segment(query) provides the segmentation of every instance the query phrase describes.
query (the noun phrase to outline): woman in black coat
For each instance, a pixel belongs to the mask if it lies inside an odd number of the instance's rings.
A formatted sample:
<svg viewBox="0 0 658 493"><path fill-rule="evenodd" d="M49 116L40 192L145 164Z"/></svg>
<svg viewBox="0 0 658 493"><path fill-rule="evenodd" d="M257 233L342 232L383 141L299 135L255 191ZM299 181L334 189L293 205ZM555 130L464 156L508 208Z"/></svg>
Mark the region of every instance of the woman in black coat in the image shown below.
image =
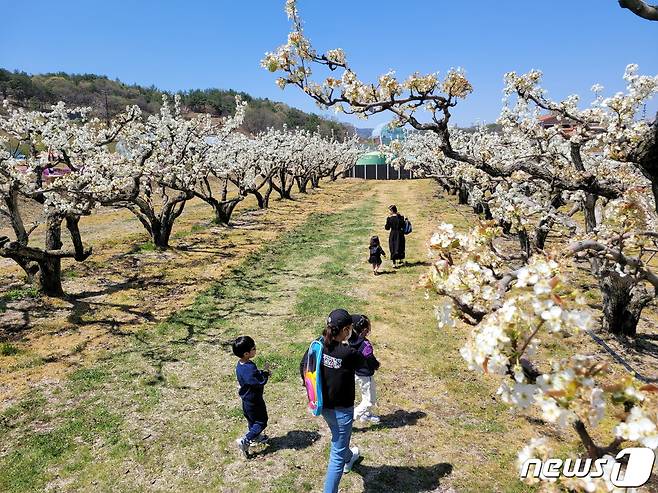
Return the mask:
<svg viewBox="0 0 658 493"><path fill-rule="evenodd" d="M394 204L389 207L390 214L387 218L385 229L390 230L389 237L389 246L390 258L393 262L394 267L401 265L405 255L404 217L398 213L397 208Z"/></svg>

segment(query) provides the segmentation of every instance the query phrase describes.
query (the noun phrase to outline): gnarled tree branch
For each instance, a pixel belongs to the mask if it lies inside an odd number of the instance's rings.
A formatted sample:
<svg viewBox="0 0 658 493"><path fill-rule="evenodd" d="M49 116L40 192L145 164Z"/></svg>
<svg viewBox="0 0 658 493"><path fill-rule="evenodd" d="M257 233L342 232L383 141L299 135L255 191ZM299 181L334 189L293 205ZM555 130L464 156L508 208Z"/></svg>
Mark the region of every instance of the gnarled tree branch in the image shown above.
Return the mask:
<svg viewBox="0 0 658 493"><path fill-rule="evenodd" d="M618 0L620 7L631 10L634 14L645 19L654 21L658 21L658 5L654 5L648 4L642 0Z"/></svg>

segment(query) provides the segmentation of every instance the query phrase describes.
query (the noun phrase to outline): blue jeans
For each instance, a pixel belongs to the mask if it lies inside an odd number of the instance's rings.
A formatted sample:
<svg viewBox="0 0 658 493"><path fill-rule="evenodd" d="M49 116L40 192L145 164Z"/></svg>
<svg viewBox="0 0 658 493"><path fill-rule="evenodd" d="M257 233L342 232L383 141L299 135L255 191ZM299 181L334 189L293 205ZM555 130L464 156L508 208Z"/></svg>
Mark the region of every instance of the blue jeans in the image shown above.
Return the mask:
<svg viewBox="0 0 658 493"><path fill-rule="evenodd" d="M330 429L332 434L331 445L328 467L324 485L324 493L337 493L340 481L343 474L343 466L352 459L352 453L349 447L352 430L354 407L347 408L323 409L322 415Z"/></svg>

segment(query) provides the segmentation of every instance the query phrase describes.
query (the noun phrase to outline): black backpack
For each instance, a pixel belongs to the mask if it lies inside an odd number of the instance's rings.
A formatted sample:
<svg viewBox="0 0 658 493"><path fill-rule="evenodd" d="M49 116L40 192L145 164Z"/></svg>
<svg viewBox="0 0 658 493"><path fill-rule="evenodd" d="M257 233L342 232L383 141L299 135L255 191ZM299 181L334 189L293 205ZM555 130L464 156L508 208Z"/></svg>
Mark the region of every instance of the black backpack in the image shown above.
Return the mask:
<svg viewBox="0 0 658 493"><path fill-rule="evenodd" d="M413 230L411 221L407 218L405 218L404 223L403 229L403 233L406 235L410 234Z"/></svg>

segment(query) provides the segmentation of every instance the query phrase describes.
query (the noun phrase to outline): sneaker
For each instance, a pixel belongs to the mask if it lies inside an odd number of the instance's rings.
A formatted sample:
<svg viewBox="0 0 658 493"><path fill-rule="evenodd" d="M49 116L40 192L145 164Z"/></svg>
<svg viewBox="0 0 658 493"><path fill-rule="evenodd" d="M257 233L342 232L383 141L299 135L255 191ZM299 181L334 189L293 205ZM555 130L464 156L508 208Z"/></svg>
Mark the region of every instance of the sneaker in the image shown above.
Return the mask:
<svg viewBox="0 0 658 493"><path fill-rule="evenodd" d="M362 423L366 423L370 420L369 419L368 415L362 415L357 419ZM355 419L356 421L356 418Z"/></svg>
<svg viewBox="0 0 658 493"><path fill-rule="evenodd" d="M249 442L243 437L241 438L236 439L236 443L239 449L243 454L245 458L249 459Z"/></svg>
<svg viewBox="0 0 658 493"><path fill-rule="evenodd" d="M358 447L351 447L350 449L352 452L352 457L350 461L344 465L344 467L343 472L346 473L350 472L355 463L359 460L360 456Z"/></svg>
<svg viewBox="0 0 658 493"><path fill-rule="evenodd" d="M263 444L268 442L269 438L266 434L262 433L256 437L252 440L249 442L252 444Z"/></svg>
<svg viewBox="0 0 658 493"><path fill-rule="evenodd" d="M370 415L366 417L366 420L370 422L372 424L379 424L381 421L379 416L374 415Z"/></svg>

